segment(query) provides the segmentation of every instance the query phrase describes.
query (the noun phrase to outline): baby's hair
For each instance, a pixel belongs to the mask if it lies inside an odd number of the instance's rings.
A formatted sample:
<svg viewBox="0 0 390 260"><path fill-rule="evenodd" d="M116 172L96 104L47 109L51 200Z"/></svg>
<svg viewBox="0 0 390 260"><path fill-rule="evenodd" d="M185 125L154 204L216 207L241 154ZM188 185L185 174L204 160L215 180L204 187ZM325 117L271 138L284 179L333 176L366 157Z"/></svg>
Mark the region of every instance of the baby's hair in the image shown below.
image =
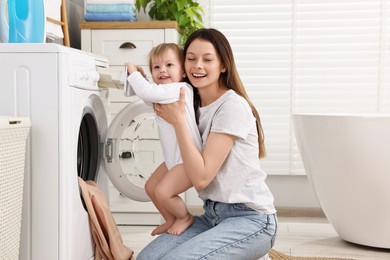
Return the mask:
<svg viewBox="0 0 390 260"><path fill-rule="evenodd" d="M179 45L175 43L162 43L152 48L152 49L149 54L149 68L151 72L152 70L152 60L157 57L160 57L166 54L166 53L169 49L173 51L177 56L178 57L180 62L181 62L181 67L182 65L184 69L184 55L183 48Z"/></svg>

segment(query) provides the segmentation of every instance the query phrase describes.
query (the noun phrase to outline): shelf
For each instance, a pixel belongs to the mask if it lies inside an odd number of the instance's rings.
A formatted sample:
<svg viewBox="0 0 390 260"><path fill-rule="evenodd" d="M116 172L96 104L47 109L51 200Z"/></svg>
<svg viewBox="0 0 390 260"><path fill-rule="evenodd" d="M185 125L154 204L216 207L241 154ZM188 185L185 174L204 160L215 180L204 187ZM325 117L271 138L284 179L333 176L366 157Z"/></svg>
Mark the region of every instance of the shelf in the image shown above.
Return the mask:
<svg viewBox="0 0 390 260"><path fill-rule="evenodd" d="M79 28L82 29L158 29L173 28L177 30L178 30L178 26L176 21L170 21L166 20L168 21L137 21L133 22L127 21L114 21L106 22L108 21L81 22L79 24Z"/></svg>

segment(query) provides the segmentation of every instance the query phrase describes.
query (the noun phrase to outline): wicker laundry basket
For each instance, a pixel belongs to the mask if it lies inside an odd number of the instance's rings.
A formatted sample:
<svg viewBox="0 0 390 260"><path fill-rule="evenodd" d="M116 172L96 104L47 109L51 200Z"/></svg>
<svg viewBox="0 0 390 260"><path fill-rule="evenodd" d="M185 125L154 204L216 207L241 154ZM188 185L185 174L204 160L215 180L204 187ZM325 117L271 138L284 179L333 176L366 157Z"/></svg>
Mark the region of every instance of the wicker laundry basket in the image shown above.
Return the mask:
<svg viewBox="0 0 390 260"><path fill-rule="evenodd" d="M0 259L19 259L19 253L20 235L22 212L23 188L25 168L26 150L28 137L31 126L30 120L27 118L0 116Z"/></svg>

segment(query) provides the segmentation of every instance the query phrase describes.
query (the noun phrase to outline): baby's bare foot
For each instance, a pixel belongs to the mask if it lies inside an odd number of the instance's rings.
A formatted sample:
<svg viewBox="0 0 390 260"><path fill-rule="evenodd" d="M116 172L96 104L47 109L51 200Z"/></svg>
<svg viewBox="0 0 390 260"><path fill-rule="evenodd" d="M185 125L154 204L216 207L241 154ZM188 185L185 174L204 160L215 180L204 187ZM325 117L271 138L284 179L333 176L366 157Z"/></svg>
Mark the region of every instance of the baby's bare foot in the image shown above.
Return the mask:
<svg viewBox="0 0 390 260"><path fill-rule="evenodd" d="M173 219L172 221L168 221L163 224L160 225L153 230L151 234L153 236L161 234L165 232L167 232L168 229L173 225L174 221Z"/></svg>
<svg viewBox="0 0 390 260"><path fill-rule="evenodd" d="M193 216L190 214L189 213L186 217L178 219L178 217L173 224L167 231L170 234L175 235L179 235L185 231L193 222Z"/></svg>

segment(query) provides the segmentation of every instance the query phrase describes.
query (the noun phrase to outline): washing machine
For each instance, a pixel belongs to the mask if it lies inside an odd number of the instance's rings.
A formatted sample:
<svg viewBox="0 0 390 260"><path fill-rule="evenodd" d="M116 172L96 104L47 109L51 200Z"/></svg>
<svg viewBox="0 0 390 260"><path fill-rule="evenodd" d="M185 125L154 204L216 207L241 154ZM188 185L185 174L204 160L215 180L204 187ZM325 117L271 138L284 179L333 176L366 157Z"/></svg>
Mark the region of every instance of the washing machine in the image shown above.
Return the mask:
<svg viewBox="0 0 390 260"><path fill-rule="evenodd" d="M5 44L0 44L0 75L1 81L0 114L4 115L29 117L31 121L31 133L29 140L23 205L22 230L20 249L20 259L45 260L63 259L70 260L94 259L93 243L88 220L88 214L84 206L78 183L79 177L85 180L94 180L108 198L109 180L124 195L137 201L150 201L143 188L145 182L155 168L162 160L162 154L152 110L136 97L129 97L129 104L107 125L106 91L98 87L99 75L98 69L103 70L109 66L107 60L103 57L55 44Z"/></svg>

